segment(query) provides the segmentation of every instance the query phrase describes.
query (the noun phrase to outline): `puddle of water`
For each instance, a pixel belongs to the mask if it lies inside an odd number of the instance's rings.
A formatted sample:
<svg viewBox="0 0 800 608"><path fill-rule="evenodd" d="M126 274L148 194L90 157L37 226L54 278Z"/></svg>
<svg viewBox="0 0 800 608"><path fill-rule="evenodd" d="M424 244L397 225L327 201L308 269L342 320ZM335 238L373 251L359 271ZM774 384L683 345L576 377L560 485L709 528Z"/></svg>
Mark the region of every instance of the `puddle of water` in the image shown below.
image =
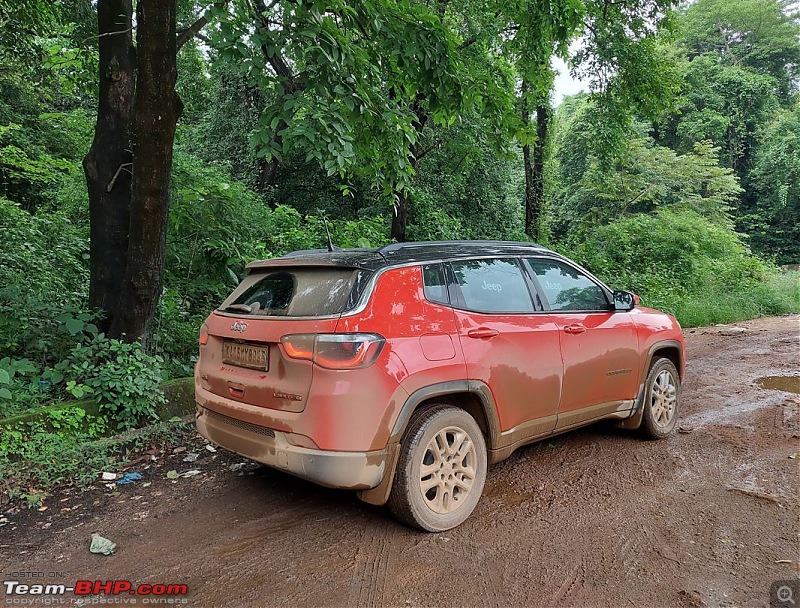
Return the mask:
<svg viewBox="0 0 800 608"><path fill-rule="evenodd" d="M771 395L765 395L759 399L753 401L731 405L727 405L719 409L703 411L681 418L681 424L690 428L704 426L708 424L725 424L733 421L741 416L762 408L768 407L775 404L775 398Z"/></svg>
<svg viewBox="0 0 800 608"><path fill-rule="evenodd" d="M800 394L800 376L768 376L756 379L755 382L759 387L765 389L778 390L786 392L790 392Z"/></svg>

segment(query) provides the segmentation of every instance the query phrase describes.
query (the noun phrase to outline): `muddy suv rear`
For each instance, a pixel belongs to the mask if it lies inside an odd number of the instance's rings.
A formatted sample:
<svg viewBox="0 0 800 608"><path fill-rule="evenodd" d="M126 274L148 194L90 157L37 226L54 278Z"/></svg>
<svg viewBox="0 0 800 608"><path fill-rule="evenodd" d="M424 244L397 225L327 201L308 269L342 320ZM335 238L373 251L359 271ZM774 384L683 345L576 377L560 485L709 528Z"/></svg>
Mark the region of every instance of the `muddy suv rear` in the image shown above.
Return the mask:
<svg viewBox="0 0 800 608"><path fill-rule="evenodd" d="M372 372L368 370L384 350L385 338L374 332L335 333L341 313L355 309L373 272L367 267L371 256L354 256L358 265L322 264L296 257L252 266L251 273L201 328L199 360L195 372L199 431L210 440L247 457L325 485L362 489L376 486L383 475L383 450L376 454L366 446L348 441L350 433L331 435L337 425L327 424L346 387L349 398L364 398L364 388L379 398L396 390L391 379L381 374L378 390Z"/></svg>

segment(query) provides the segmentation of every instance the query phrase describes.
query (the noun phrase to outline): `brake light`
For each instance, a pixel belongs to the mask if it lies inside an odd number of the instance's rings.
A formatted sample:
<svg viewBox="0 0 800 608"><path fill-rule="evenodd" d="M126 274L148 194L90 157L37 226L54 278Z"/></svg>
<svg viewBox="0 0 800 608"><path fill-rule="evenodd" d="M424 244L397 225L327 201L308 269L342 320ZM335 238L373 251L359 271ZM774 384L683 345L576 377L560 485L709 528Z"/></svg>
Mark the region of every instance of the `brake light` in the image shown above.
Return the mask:
<svg viewBox="0 0 800 608"><path fill-rule="evenodd" d="M198 341L200 346L205 346L208 342L209 336L207 324L203 323L200 330Z"/></svg>
<svg viewBox="0 0 800 608"><path fill-rule="evenodd" d="M354 334L296 334L284 336L281 340L287 355L293 358L311 360L321 367L332 369L358 369L367 367L373 364L382 350L385 339L378 334L356 333Z"/></svg>

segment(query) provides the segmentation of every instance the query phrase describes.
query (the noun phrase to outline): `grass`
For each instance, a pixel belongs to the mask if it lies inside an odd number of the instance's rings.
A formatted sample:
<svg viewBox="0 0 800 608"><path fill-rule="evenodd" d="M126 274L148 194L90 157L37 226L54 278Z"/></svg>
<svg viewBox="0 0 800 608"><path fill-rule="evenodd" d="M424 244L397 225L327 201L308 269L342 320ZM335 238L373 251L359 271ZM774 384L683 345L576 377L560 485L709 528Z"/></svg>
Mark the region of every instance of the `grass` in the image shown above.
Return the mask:
<svg viewBox="0 0 800 608"><path fill-rule="evenodd" d="M763 283L740 291L722 290L713 286L701 293L677 298L671 305L664 307L676 316L683 327L705 326L721 323L730 323L763 316L800 313L800 271L783 271L769 274Z"/></svg>
<svg viewBox="0 0 800 608"><path fill-rule="evenodd" d="M163 451L177 445L182 445L193 438L196 432L193 424L182 419L176 419L121 433L112 437L96 439L83 434L69 435L42 432L32 433L26 439L30 444L28 452L22 459L9 458L5 453L0 453L0 477L5 483L0 486L0 497L6 493L5 499L0 499L0 504L33 495L44 495L59 487L85 487L98 482L101 472L106 470L117 471L124 467L127 461L144 449L155 447Z"/></svg>

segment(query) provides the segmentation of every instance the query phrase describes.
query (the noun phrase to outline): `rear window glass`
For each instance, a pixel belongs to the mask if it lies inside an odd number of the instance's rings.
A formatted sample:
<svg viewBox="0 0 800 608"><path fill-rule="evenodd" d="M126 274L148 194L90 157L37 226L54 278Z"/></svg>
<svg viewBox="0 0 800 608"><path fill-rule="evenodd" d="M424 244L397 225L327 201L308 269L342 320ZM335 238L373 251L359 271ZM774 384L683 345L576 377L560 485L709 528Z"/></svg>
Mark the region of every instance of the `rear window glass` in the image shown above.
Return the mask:
<svg viewBox="0 0 800 608"><path fill-rule="evenodd" d="M223 311L264 316L289 316L294 317L317 316L326 316L344 312L350 304L357 271L349 268L295 268L268 272L260 272L249 275L219 309Z"/></svg>

